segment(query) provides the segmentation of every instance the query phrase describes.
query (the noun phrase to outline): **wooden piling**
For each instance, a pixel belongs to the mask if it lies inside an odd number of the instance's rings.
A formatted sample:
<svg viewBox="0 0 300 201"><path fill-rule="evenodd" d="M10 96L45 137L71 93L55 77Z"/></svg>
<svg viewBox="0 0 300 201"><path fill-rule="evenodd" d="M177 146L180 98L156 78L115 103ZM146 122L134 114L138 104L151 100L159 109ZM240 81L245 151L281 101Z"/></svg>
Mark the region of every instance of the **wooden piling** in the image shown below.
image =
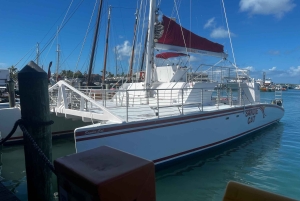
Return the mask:
<svg viewBox="0 0 300 201"><path fill-rule="evenodd" d="M48 82L47 73L41 69L38 65L31 61L18 73L19 91L20 95L21 115L22 119L30 123L25 126L28 131L49 160L52 161L52 145L51 126L44 126L35 122L49 122L50 120L49 100L48 87ZM27 181L28 200L38 201L37 200L49 201L53 199L51 181L52 173L40 157L30 142L26 135L24 135L24 147Z"/></svg>
<svg viewBox="0 0 300 201"><path fill-rule="evenodd" d="M8 86L9 98L9 105L10 107L14 107L15 105L15 92L14 88L15 84L13 80L11 78L8 82Z"/></svg>

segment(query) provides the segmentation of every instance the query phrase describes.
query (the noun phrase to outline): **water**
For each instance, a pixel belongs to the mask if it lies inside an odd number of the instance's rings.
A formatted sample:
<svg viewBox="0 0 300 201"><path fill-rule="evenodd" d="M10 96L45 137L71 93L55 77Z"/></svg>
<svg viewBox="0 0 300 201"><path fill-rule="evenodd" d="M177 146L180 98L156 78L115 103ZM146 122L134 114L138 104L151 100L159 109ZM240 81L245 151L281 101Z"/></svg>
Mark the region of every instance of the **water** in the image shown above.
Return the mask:
<svg viewBox="0 0 300 201"><path fill-rule="evenodd" d="M242 139L221 148L199 155L156 173L156 196L158 201L212 201L222 200L225 190L228 181L233 180L272 192L300 200L300 128L299 124L300 116L300 90L291 90L283 92L285 115L279 123L255 133L255 134ZM27 200L27 195L25 166L24 155L22 146L14 146L10 147L3 147L0 166L1 174L0 180L22 200ZM60 139L53 142L53 158L55 158L75 152L73 139ZM274 98L274 93L265 92L261 94L261 98L270 100ZM54 189L56 187L54 179Z"/></svg>

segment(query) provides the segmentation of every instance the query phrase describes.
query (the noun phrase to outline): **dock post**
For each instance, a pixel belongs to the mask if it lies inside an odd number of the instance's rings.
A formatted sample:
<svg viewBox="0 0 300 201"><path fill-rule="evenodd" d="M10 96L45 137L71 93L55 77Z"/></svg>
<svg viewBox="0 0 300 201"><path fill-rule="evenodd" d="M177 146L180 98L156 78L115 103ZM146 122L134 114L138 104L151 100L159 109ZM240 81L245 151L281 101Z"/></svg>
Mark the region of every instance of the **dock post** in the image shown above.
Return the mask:
<svg viewBox="0 0 300 201"><path fill-rule="evenodd" d="M10 107L14 107L15 105L15 92L14 88L15 84L13 80L11 78L8 82L8 86L9 100L9 105Z"/></svg>
<svg viewBox="0 0 300 201"><path fill-rule="evenodd" d="M18 74L19 89L21 109L21 116L24 121L29 123L25 125L28 132L32 137L48 159L52 162L52 145L51 126L40 125L38 122L49 122L50 120L49 100L48 87L48 82L47 73L31 60ZM37 149L36 151L26 135L24 135L24 147L27 182L28 201L37 200L49 201L53 199L52 192L52 187L51 180L52 174L49 168L48 169L38 154Z"/></svg>
<svg viewBox="0 0 300 201"><path fill-rule="evenodd" d="M100 147L82 152L62 157L55 160L54 164L57 176L59 200L62 201L144 201L156 201L155 190L155 167L153 162L107 146L100 146Z"/></svg>

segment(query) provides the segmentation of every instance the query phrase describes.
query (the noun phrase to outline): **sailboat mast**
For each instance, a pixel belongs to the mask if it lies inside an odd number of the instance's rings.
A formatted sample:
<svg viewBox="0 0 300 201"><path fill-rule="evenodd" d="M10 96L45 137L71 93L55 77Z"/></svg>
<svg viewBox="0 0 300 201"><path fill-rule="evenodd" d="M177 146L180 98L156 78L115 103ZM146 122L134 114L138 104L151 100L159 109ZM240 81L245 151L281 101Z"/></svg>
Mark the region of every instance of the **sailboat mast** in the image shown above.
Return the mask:
<svg viewBox="0 0 300 201"><path fill-rule="evenodd" d="M57 55L56 70L56 82L58 82L58 73L59 69L60 57L60 53L58 41L58 35L59 29L57 29L57 51L56 49Z"/></svg>
<svg viewBox="0 0 300 201"><path fill-rule="evenodd" d="M115 47L115 55L116 69L116 78L118 74L117 60L118 59L117 54L117 47Z"/></svg>
<svg viewBox="0 0 300 201"><path fill-rule="evenodd" d="M99 4L98 13L96 24L96 28L94 33L94 37L92 49L90 61L88 72L87 85L87 86L91 85L91 76L93 64L95 54L95 50L97 41L98 33L99 28L100 20L101 13L103 0L100 0Z"/></svg>
<svg viewBox="0 0 300 201"><path fill-rule="evenodd" d="M37 47L36 52L36 64L39 65L39 54L40 56L39 47L39 43L37 43L37 45L36 49Z"/></svg>
<svg viewBox="0 0 300 201"><path fill-rule="evenodd" d="M133 61L134 57L135 44L136 40L136 33L138 18L138 9L137 9L135 14L136 16L135 20L134 33L133 44L131 56L130 64L129 68L130 66L129 75L129 81L131 80L132 76Z"/></svg>
<svg viewBox="0 0 300 201"><path fill-rule="evenodd" d="M111 6L109 6L108 15L108 22L106 34L106 39L105 54L103 67L102 76L102 87L104 87L105 78L106 72L107 54L108 50L109 34L110 26L110 18Z"/></svg>
<svg viewBox="0 0 300 201"><path fill-rule="evenodd" d="M148 32L147 31L144 43L144 47L143 51L141 64L140 69L140 71L142 71L144 63L145 56L147 45Z"/></svg>
<svg viewBox="0 0 300 201"><path fill-rule="evenodd" d="M153 50L154 44L153 45L154 39L154 28L155 18L156 4L156 0L151 0L150 3L149 17L148 32L148 40L147 38L148 44L147 48L146 63L145 84L145 89L149 89L150 88L151 80L151 76L153 65L153 58L154 54ZM148 94L145 95L148 96Z"/></svg>
<svg viewBox="0 0 300 201"><path fill-rule="evenodd" d="M57 51L56 49L57 54L57 58L56 71L56 82L58 82L58 75L59 67L60 59L60 55L59 44L57 44Z"/></svg>

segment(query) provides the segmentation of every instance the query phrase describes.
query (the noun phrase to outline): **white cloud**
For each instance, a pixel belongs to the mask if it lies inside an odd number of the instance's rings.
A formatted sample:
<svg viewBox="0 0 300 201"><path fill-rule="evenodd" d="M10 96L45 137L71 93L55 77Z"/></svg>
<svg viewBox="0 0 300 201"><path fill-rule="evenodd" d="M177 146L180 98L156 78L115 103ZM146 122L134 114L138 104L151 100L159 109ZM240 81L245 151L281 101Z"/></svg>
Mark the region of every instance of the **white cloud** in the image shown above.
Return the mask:
<svg viewBox="0 0 300 201"><path fill-rule="evenodd" d="M189 60L191 62L199 61L200 59L200 58L193 55L190 55Z"/></svg>
<svg viewBox="0 0 300 201"><path fill-rule="evenodd" d="M7 64L5 63L1 63L0 61L0 68L6 68L7 66Z"/></svg>
<svg viewBox="0 0 300 201"><path fill-rule="evenodd" d="M296 67L290 67L288 71L286 71L290 74L289 75L294 77L295 76L300 76L300 66Z"/></svg>
<svg viewBox="0 0 300 201"><path fill-rule="evenodd" d="M122 60L124 56L125 57L130 57L131 55L132 46L131 46L129 41L126 40L122 45L117 45L116 49L117 49L118 60Z"/></svg>
<svg viewBox="0 0 300 201"><path fill-rule="evenodd" d="M219 28L216 28L211 32L210 37L215 38L224 38L228 37L228 31L226 30L222 27L217 27ZM235 36L236 35L231 32L231 34L230 32L231 36Z"/></svg>
<svg viewBox="0 0 300 201"><path fill-rule="evenodd" d="M124 38L124 36L120 35L119 36L120 39Z"/></svg>
<svg viewBox="0 0 300 201"><path fill-rule="evenodd" d="M253 72L255 71L255 68L252 66L248 66L243 69L245 69L250 71Z"/></svg>
<svg viewBox="0 0 300 201"><path fill-rule="evenodd" d="M275 71L276 69L276 67L272 67L272 68L268 70L270 71Z"/></svg>
<svg viewBox="0 0 300 201"><path fill-rule="evenodd" d="M204 26L204 29L211 27L214 27L215 25L215 17L214 17L210 19L209 19Z"/></svg>
<svg viewBox="0 0 300 201"><path fill-rule="evenodd" d="M286 13L292 10L296 5L293 1L294 0L240 0L240 3L239 3L241 11L248 12L252 15L258 14L265 15L274 15L278 18L280 18Z"/></svg>
<svg viewBox="0 0 300 201"><path fill-rule="evenodd" d="M267 52L270 54L273 55L280 55L280 51L278 50L271 50Z"/></svg>

